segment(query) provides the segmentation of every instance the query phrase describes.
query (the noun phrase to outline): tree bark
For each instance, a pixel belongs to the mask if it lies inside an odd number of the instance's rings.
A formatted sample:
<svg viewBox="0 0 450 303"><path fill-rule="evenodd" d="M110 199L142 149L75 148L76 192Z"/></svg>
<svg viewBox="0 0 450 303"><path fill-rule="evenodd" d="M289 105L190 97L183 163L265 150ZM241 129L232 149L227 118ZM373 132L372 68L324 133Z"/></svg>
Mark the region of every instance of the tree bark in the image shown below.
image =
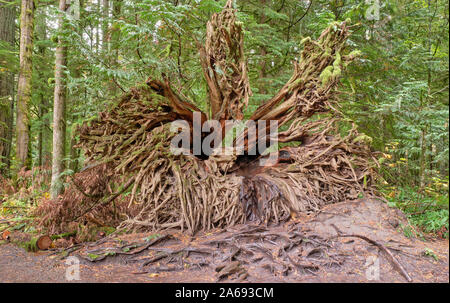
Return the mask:
<svg viewBox="0 0 450 303"><path fill-rule="evenodd" d="M112 66L116 66L118 61L119 53L120 41L120 29L117 21L121 19L120 18L122 9L123 0L116 0L114 1L113 2L113 12L112 12L115 22L117 22L112 25L111 40L111 44L113 56L112 59Z"/></svg>
<svg viewBox="0 0 450 303"><path fill-rule="evenodd" d="M75 173L77 173L79 168L79 162L80 150L77 148L75 146L77 142L76 143L75 135L72 135L72 137L70 141L70 163L69 168Z"/></svg>
<svg viewBox="0 0 450 303"><path fill-rule="evenodd" d="M267 50L265 45L260 46L260 53L261 59L260 64L261 68L259 74L260 87L259 92L261 94L266 94L267 90L265 86L266 71L266 67L267 63L266 60ZM265 15L262 11L259 22L261 24L265 24L266 20L266 16ZM262 0L261 3L262 8L263 8L267 5L266 0Z"/></svg>
<svg viewBox="0 0 450 303"><path fill-rule="evenodd" d="M64 170L65 140L66 125L65 120L66 92L66 78L65 73L67 61L66 55L67 53L65 42L61 36L58 38L58 46L56 50L55 71L54 107L53 112L53 145L52 168L51 195L52 199L55 199L63 190L61 175ZM66 0L59 0L59 8L61 12L66 12ZM64 26L64 16L62 13L57 24L61 30Z"/></svg>
<svg viewBox="0 0 450 303"><path fill-rule="evenodd" d="M28 105L31 101L32 79L32 56L33 40L34 18L35 4L33 0L22 0L21 5L21 18L20 27L21 31L20 40L20 66L17 95L17 110L16 133L17 138L16 147L17 170L19 170L23 167L29 167L30 164L28 160L29 150L30 125L29 120Z"/></svg>
<svg viewBox="0 0 450 303"><path fill-rule="evenodd" d="M102 50L105 55L108 54L109 48L109 35L108 30L109 32L109 0L102 0L102 13L103 17L102 28Z"/></svg>
<svg viewBox="0 0 450 303"><path fill-rule="evenodd" d="M95 24L95 46L96 54L99 55L100 53L100 38L101 22L97 22L97 24ZM95 3L97 7L96 8L97 13L100 14L101 12L101 0L96 0L96 3Z"/></svg>
<svg viewBox="0 0 450 303"><path fill-rule="evenodd" d="M51 152L50 148L49 143L51 139L49 130L50 126L48 115L49 106L48 101L47 90L47 86L46 81L40 85L39 102L39 116L41 123L39 128L38 139L38 155L37 166L49 167L51 160ZM43 8L44 11L40 14L40 19L36 19L36 34L39 38L39 40L43 41L47 39L46 16L47 8ZM38 46L38 52L42 59L46 54L46 47L42 46ZM40 71L38 72L40 79L46 78L43 72Z"/></svg>
<svg viewBox="0 0 450 303"><path fill-rule="evenodd" d="M76 143L76 136L73 129L70 133L70 159L68 162L67 166L74 173L78 173L80 150L75 147ZM81 87L75 92L77 93L73 93L68 97L66 102L74 109L80 107L80 101L83 105L83 98L87 97L83 94ZM69 64L71 70L71 74L73 74L73 78L78 79L81 77L81 73L83 66L83 61L71 56ZM80 115L77 110L72 110L71 118L71 126L78 119ZM82 36L85 28L87 24L79 23L76 29L79 35ZM84 16L84 9L85 3L82 1L80 1L80 19L83 20Z"/></svg>
<svg viewBox="0 0 450 303"><path fill-rule="evenodd" d="M0 175L9 175L11 142L12 142L13 107L14 87L14 74L8 70L2 70L0 74ZM15 6L0 2L0 40L9 44L12 51L14 47L15 31Z"/></svg>
<svg viewBox="0 0 450 303"><path fill-rule="evenodd" d="M116 0L111 2L113 6L112 11L114 22L111 26L110 42L111 48L111 60L110 60L112 68L117 68L118 64L119 53L120 43L120 29L118 25L118 21L120 17L122 8L122 0ZM113 81L109 86L112 95L115 96L119 90Z"/></svg>

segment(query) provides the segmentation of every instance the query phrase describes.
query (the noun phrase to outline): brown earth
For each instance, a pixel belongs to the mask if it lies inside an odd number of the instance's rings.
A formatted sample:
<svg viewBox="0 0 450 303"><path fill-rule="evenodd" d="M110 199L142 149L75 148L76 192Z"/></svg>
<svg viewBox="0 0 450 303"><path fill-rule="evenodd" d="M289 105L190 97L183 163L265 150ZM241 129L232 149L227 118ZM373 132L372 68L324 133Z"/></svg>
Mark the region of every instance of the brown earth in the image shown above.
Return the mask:
<svg viewBox="0 0 450 303"><path fill-rule="evenodd" d="M373 200L361 200L356 202L344 202L328 206L318 214L298 217L283 225L266 227L262 224L235 226L226 230L215 230L191 237L179 232L159 234L139 234L112 236L85 245L70 254L80 260L80 282L299 282L406 282L406 278L392 262L390 258L376 246L356 237L336 237L338 229L342 234L355 234L365 236L380 243L389 249L414 282L449 282L449 240L407 238L400 229L408 223L403 214L396 209L389 208L385 203ZM65 275L68 266L60 250L31 253L11 244L0 245L0 282L67 282ZM370 280L371 274L376 273L376 264L379 260L379 280Z"/></svg>

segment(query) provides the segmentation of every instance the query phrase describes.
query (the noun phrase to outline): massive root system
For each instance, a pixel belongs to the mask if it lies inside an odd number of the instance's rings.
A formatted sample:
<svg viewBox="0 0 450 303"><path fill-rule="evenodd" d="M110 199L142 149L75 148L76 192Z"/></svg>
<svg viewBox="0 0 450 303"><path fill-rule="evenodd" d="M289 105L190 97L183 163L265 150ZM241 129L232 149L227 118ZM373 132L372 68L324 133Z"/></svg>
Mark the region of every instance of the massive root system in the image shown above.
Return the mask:
<svg viewBox="0 0 450 303"><path fill-rule="evenodd" d="M372 195L376 163L369 146L370 138L357 132L356 126L340 119L336 90L339 79L346 66L357 56L357 52L345 53L345 43L351 31L347 21L330 25L315 42L308 37L301 42L303 48L291 78L274 97L260 106L250 117L250 121L276 120L281 128L277 142L290 145L271 152L261 153L251 157L233 152L224 154L222 147L207 155L173 154L169 145L177 132L170 128L170 121L186 120L190 127L190 138L203 135L195 132L193 125L193 114L201 111L193 104L174 93L167 78L162 81L150 79L143 85L132 89L112 108L99 114L95 119L84 123L79 129L79 146L83 149L88 161L87 168L73 177L73 185L57 200L48 202L40 207L40 223L54 232L67 231L70 222L84 223L99 221L130 231L178 228L192 234L198 231L252 221L268 224L286 221L294 213L320 210L323 205ZM230 0L222 12L213 16L207 26L207 40L203 47L199 44L202 66L208 87L208 113L201 113L201 124L210 119L217 119L223 125L227 119L241 119L251 94L244 55L242 25L237 21ZM259 138L251 138L246 129L234 142L244 142L245 152L253 148ZM261 158L268 158L264 166L259 165ZM277 161L270 160L275 152Z"/></svg>

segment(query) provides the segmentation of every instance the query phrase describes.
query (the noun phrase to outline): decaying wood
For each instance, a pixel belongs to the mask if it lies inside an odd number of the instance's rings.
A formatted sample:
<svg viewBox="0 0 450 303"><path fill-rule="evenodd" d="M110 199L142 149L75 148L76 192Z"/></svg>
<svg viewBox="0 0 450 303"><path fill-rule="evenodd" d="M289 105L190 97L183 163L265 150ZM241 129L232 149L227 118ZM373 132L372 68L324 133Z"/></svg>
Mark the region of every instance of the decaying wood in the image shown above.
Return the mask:
<svg viewBox="0 0 450 303"><path fill-rule="evenodd" d="M52 244L52 240L48 235L44 235L39 237L36 242L36 246L41 250L46 250L50 248Z"/></svg>
<svg viewBox="0 0 450 303"><path fill-rule="evenodd" d="M11 240L10 239L10 234L11 234L9 230L4 230L6 231L2 231L2 240L7 241Z"/></svg>
<svg viewBox="0 0 450 303"><path fill-rule="evenodd" d="M244 54L244 43L242 23L236 21L236 9L233 9L233 1L229 0L220 14L214 14L208 22L206 27L207 33L205 46L199 46L200 58L204 76L206 80L209 90L210 118L216 120L221 121L233 119L242 120L244 107L248 105L249 97L252 95L249 83L247 63Z"/></svg>
<svg viewBox="0 0 450 303"><path fill-rule="evenodd" d="M25 247L28 251L35 252L39 250L48 250L51 246L53 242L51 238L47 235L42 235L42 236L31 238L31 240L27 242L25 242Z"/></svg>
<svg viewBox="0 0 450 303"><path fill-rule="evenodd" d="M68 189L61 198L44 203L37 211L40 225L55 233L69 231L69 222L73 221L85 228L76 234L80 237L87 234L93 217L127 231L153 231L177 228L190 234L214 228L225 228L250 221L262 224L280 223L289 219L293 213L319 210L327 204L356 199L361 196L373 195L377 162L370 148L370 138L357 132L357 126L340 119L336 90L341 73L358 54L354 52L348 53L345 48L351 29L347 21L332 23L316 41L306 38L301 43L303 48L291 78L274 97L262 104L249 118L257 123L263 120L277 120L280 127L285 125L287 129L279 133L278 141L292 145L268 154L263 151L254 156L247 155L261 140L269 139L260 133L251 139L247 128L234 143L244 142L246 154L226 153L220 148L207 155L173 154L170 150L170 142L179 131L171 129L170 122L181 119L188 122L191 142L194 137L203 138L205 134L194 133L193 120L194 112L200 112L202 126L209 117L223 122L228 119L241 119L251 94L248 78L247 65L243 50L243 25L236 20L236 11L232 7L232 1L228 1L222 12L213 15L207 26L206 42L200 48L200 61L208 87L209 112L203 114L195 105L176 94L167 78L160 80L150 79L122 96L113 107L78 127L79 145L84 151L89 168L75 175L76 184ZM259 165L260 158L268 160L263 166ZM315 114L322 114L320 119L312 119ZM269 155L276 155L276 161L270 160ZM344 124L348 132L341 131Z"/></svg>

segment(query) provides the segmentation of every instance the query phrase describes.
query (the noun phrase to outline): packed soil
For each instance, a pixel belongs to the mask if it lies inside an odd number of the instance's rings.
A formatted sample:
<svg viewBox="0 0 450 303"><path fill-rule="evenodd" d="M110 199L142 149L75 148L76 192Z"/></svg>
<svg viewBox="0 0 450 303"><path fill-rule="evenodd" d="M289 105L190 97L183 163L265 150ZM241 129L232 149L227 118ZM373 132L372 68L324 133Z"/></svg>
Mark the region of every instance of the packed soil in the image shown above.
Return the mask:
<svg viewBox="0 0 450 303"><path fill-rule="evenodd" d="M11 244L0 245L0 282L407 282L407 277L389 255L381 250L380 246L387 248L413 282L449 282L449 240L437 239L422 239L404 236L402 228L408 224L404 216L399 210L388 207L385 203L375 200L360 200L355 202L346 202L330 205L317 214L304 214L276 227L253 223L237 225L227 229L204 232L191 237L182 232L147 233L109 236L94 242L67 248L65 253L60 249L35 253L29 253ZM66 272L70 265L66 256L75 256L80 262L80 281L66 281ZM357 236L363 236L381 245L375 245Z"/></svg>

